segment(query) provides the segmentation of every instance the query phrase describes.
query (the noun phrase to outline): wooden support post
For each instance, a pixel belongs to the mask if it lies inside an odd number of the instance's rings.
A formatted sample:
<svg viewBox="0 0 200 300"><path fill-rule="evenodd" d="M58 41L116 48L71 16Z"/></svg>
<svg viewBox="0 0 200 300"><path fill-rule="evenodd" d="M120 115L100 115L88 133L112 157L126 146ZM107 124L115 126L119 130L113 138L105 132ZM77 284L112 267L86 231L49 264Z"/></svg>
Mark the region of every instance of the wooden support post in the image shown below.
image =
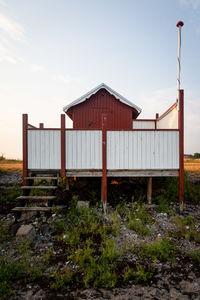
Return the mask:
<svg viewBox="0 0 200 300"><path fill-rule="evenodd" d="M27 138L28 121L28 116L27 114L23 114L22 119L22 131L23 147L23 185L26 185L26 181L25 177L27 177L28 173L28 149L27 142L28 136Z"/></svg>
<svg viewBox="0 0 200 300"><path fill-rule="evenodd" d="M183 212L183 208L184 192L184 90L179 90L179 106L178 117L179 135L179 202L180 214L184 213Z"/></svg>
<svg viewBox="0 0 200 300"><path fill-rule="evenodd" d="M148 177L147 186L147 200L148 204L151 204L152 202L152 177Z"/></svg>
<svg viewBox="0 0 200 300"><path fill-rule="evenodd" d="M67 190L71 189L69 187L69 179L70 178L66 177L65 185L65 189Z"/></svg>
<svg viewBox="0 0 200 300"><path fill-rule="evenodd" d="M65 160L65 155L66 157L65 148L65 114L61 114L61 176L62 178L65 177L66 174L65 169L66 171Z"/></svg>
<svg viewBox="0 0 200 300"><path fill-rule="evenodd" d="M104 213L106 213L107 195L107 134L106 130L107 126L107 116L106 114L102 114L102 199L104 211Z"/></svg>

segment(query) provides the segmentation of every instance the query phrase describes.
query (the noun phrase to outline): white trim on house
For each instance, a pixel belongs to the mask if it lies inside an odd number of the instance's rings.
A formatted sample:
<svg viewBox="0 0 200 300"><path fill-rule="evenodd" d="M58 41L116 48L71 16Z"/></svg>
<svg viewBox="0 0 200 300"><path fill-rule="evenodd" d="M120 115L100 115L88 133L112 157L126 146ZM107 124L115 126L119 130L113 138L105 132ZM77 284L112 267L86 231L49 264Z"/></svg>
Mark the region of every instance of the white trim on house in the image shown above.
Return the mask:
<svg viewBox="0 0 200 300"><path fill-rule="evenodd" d="M119 94L111 88L105 84L103 83L102 83L90 91L79 98L63 108L63 111L66 113L69 109L70 108L74 106L83 102L101 89L103 88L105 89L117 99L123 103L132 107L140 114L142 110L137 106Z"/></svg>

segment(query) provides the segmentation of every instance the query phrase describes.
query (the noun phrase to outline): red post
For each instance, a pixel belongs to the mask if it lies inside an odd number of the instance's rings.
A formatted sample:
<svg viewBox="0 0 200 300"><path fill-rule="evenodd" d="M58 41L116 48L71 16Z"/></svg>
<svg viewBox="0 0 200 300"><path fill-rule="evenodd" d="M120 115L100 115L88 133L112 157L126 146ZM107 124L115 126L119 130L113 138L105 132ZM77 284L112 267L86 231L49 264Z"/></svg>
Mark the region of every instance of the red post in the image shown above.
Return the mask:
<svg viewBox="0 0 200 300"><path fill-rule="evenodd" d="M183 209L184 191L184 90L179 90L179 106L178 117L179 135L179 199L180 209L180 213L183 213Z"/></svg>
<svg viewBox="0 0 200 300"><path fill-rule="evenodd" d="M39 128L42 129L44 128L44 123L39 123Z"/></svg>
<svg viewBox="0 0 200 300"><path fill-rule="evenodd" d="M106 133L107 125L107 116L106 114L102 114L102 199L103 203L104 211L106 211L107 193L107 131Z"/></svg>
<svg viewBox="0 0 200 300"><path fill-rule="evenodd" d="M28 116L27 114L23 114L22 117L22 131L23 147L23 185L26 185L26 181L25 177L27 177L28 171L27 172L28 166L28 154L27 137L28 121Z"/></svg>
<svg viewBox="0 0 200 300"><path fill-rule="evenodd" d="M66 167L65 164L65 157L66 153L65 152L65 115L63 114L61 114L61 177L65 177L66 173L65 172Z"/></svg>

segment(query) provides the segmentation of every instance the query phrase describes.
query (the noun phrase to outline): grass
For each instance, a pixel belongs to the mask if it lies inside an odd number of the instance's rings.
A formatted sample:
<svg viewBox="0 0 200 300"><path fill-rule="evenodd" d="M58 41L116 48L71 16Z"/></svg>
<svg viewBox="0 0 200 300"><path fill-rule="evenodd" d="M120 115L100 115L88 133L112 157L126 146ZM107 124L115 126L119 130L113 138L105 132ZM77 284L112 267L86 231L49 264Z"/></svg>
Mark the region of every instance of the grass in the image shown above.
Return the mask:
<svg viewBox="0 0 200 300"><path fill-rule="evenodd" d="M161 196L158 196L155 200L158 204L158 206L156 208L157 211L161 213L166 213L171 216L174 216L175 215L175 211L174 213L173 209L170 208L169 201L167 199L160 195Z"/></svg>
<svg viewBox="0 0 200 300"><path fill-rule="evenodd" d="M178 239L183 238L190 241L194 241L198 243L200 243L200 232L197 228L197 219L193 217L189 217L183 218L179 217L175 217L173 220L173 224L174 223L176 227L174 230L170 231L170 235L173 237L178 238Z"/></svg>
<svg viewBox="0 0 200 300"><path fill-rule="evenodd" d="M149 225L153 224L154 222L153 218L150 215L144 204L142 205L134 203L132 203L131 207L127 215L127 228L128 228L135 231L140 235L150 235L151 233L151 229L150 231Z"/></svg>
<svg viewBox="0 0 200 300"><path fill-rule="evenodd" d="M174 259L176 254L177 254L177 247L174 242L173 242L168 238L164 238L162 239L157 239L154 241L148 244L144 243L145 244L141 244L141 248L138 254L140 258L149 258L155 261L159 260L160 261L165 261L172 260Z"/></svg>
<svg viewBox="0 0 200 300"><path fill-rule="evenodd" d="M150 266L146 268L145 267L141 265L137 265L136 268L128 267L125 272L124 274L123 281L126 282L130 282L128 281L133 280L137 283L145 283L152 279L154 272L153 268L150 267Z"/></svg>
<svg viewBox="0 0 200 300"><path fill-rule="evenodd" d="M2 243L11 239L12 238L12 234L8 224L5 222L3 223L1 223L0 226L0 243Z"/></svg>
<svg viewBox="0 0 200 300"><path fill-rule="evenodd" d="M186 257L190 258L191 261L196 264L200 266L200 250L195 250L197 251L193 251L187 254Z"/></svg>
<svg viewBox="0 0 200 300"><path fill-rule="evenodd" d="M22 194L22 193L21 189L20 189L16 187L17 188L7 189L1 189L0 192L0 203L3 203L10 202L14 200L19 196Z"/></svg>
<svg viewBox="0 0 200 300"><path fill-rule="evenodd" d="M114 237L119 231L120 222L117 211L105 223L103 217L97 214L96 210L83 207L84 208L72 208L61 220L53 222L53 231L58 234L58 239L63 241L67 247L68 261L72 262L76 267L72 270L69 266L63 273L58 271L55 275L54 281L51 284L51 288L55 290L66 290L71 283L84 285L86 287L114 287L117 282L118 275L116 271L117 261L122 254L117 248L117 246Z"/></svg>
<svg viewBox="0 0 200 300"><path fill-rule="evenodd" d="M20 263L14 262L13 260L0 258L0 298L1 300L8 299L8 297L12 295L14 292L12 285L12 282L15 280L19 279L22 275L22 269Z"/></svg>

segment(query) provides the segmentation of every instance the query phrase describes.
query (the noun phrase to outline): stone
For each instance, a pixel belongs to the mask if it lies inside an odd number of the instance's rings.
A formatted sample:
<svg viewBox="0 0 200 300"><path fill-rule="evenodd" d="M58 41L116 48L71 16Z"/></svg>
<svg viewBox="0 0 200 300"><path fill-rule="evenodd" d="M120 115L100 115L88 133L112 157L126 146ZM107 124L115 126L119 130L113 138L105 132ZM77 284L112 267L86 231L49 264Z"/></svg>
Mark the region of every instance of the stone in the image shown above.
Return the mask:
<svg viewBox="0 0 200 300"><path fill-rule="evenodd" d="M89 208L89 201L78 201L77 204L77 208L86 207L84 208Z"/></svg>
<svg viewBox="0 0 200 300"><path fill-rule="evenodd" d="M23 239L30 239L35 237L35 231L34 227L30 224L28 225L21 225L16 234L16 239L17 241Z"/></svg>
<svg viewBox="0 0 200 300"><path fill-rule="evenodd" d="M188 282L183 280L183 281L180 282L181 291L183 294L190 295L194 294L199 295L200 293L200 285L196 282Z"/></svg>
<svg viewBox="0 0 200 300"><path fill-rule="evenodd" d="M177 289L173 288L171 288L170 291L170 299L174 300L178 300L181 295L179 291Z"/></svg>
<svg viewBox="0 0 200 300"><path fill-rule="evenodd" d="M19 220L20 222L28 220L37 215L37 211L32 211L28 212L22 212L21 216Z"/></svg>

